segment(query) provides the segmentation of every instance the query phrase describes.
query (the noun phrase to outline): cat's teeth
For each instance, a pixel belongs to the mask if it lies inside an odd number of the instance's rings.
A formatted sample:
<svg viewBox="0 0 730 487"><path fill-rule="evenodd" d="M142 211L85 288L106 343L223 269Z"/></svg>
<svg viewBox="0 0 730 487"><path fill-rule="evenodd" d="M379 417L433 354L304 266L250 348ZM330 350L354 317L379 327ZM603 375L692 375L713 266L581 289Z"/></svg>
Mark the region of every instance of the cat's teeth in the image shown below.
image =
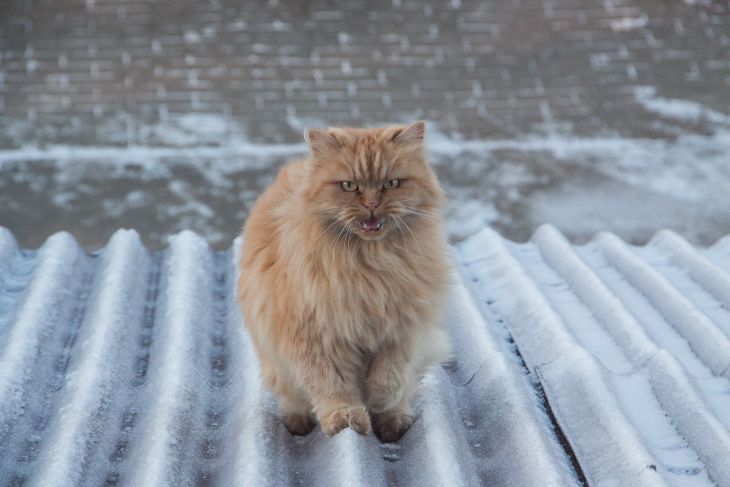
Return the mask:
<svg viewBox="0 0 730 487"><path fill-rule="evenodd" d="M382 221L377 217L373 215L367 219L360 222L361 223L361 227L364 231L368 232L372 232L379 231L382 227Z"/></svg>

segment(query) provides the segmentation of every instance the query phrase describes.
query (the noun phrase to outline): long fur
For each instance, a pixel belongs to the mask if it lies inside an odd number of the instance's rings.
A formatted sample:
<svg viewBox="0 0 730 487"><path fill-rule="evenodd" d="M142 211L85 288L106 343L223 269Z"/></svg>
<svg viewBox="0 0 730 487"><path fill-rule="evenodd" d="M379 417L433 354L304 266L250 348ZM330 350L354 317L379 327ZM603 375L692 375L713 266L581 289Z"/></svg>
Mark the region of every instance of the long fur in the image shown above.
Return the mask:
<svg viewBox="0 0 730 487"><path fill-rule="evenodd" d="M424 124L419 124L372 129L344 128L308 131L306 138L312 150L308 158L285 165L271 187L258 199L245 225L238 286L238 298L268 386L278 396L283 420L292 433L307 434L318 420L325 434L334 435L346 426L367 435L372 425L380 438L389 441L399 438L414 420L410 402L420 377L428 366L448 357L448 339L441 325L441 311L448 289L450 271L440 209L445 197L425 158L423 146ZM382 219L383 229L366 233L359 224L371 214L362 204L368 199L380 202L374 214ZM359 185L359 191L345 192L339 183L351 180ZM399 188L383 189L384 182L398 178Z"/></svg>

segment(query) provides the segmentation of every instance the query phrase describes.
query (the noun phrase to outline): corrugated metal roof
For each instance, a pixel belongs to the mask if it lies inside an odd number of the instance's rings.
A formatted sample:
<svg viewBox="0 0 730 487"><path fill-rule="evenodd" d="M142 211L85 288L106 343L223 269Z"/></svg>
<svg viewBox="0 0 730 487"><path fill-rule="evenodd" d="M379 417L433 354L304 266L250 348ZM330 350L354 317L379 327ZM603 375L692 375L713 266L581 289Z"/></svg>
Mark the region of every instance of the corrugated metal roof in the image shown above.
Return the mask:
<svg viewBox="0 0 730 487"><path fill-rule="evenodd" d="M68 233L53 234L39 250L19 250L10 232L0 227L0 480L3 485L258 485L436 485L622 485L730 485L730 237L706 249L696 249L673 233L663 232L644 247L631 247L610 234L600 235L586 245L573 246L552 227L542 227L527 244L512 243L486 229L453 249L461 277L449 305L448 321L457 359L426 377L419 400L421 416L399 444L380 444L374 436L360 437L348 430L329 440L318 430L303 438L292 437L275 417L275 400L261 388L256 359L234 299L234 251L214 252L196 234L185 232L173 237L165 252L148 252L134 231L119 230L100 252L88 255Z"/></svg>

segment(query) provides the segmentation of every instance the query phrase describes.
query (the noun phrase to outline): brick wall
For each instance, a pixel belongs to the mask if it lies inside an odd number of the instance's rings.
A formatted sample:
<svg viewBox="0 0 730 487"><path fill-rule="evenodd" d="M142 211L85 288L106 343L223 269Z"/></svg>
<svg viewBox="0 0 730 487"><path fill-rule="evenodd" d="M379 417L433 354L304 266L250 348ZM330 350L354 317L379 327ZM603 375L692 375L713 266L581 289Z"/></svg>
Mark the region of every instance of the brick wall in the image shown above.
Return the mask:
<svg viewBox="0 0 730 487"><path fill-rule="evenodd" d="M187 113L217 114L240 126L251 139L272 142L299 140L303 124L370 124L422 118L437 123L441 130L471 137L510 137L528 133L558 130L584 135L611 133L633 136L667 136L634 101L635 87L653 85L661 96L692 99L727 112L730 105L730 10L725 2L593 0L542 0L421 2L404 0L382 1L241 2L237 1L5 0L0 11L0 146L11 147L28 143L142 143L139 127Z"/></svg>

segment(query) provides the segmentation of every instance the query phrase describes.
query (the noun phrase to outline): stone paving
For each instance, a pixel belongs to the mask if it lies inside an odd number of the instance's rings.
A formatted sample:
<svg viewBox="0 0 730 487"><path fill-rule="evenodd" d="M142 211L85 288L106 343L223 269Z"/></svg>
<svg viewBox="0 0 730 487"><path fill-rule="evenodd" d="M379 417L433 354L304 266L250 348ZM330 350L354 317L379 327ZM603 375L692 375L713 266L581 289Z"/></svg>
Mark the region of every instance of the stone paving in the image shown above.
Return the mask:
<svg viewBox="0 0 730 487"><path fill-rule="evenodd" d="M121 220L107 210L109 228L95 237L99 219L74 219L78 212L98 213L100 193L117 191L106 206L122 201L137 189L133 175L98 193L66 187L59 193L57 180L72 177L67 165L52 165L53 153L24 160L21 147L218 147L235 138L255 144L298 144L303 126L338 124L365 125L426 118L434 132L449 140L521 140L527 137L586 139L605 138L675 141L680 136L710 137L710 152L722 149L715 134L728 132L730 107L730 8L726 2L649 0L374 1L313 1L291 2L91 0L4 0L0 6L0 150L0 192L0 225L8 225L24 244L37 245L52 229L70 228L85 245L102 245L115 224L154 228L160 221L125 213ZM215 227L220 245L230 240L245 212L231 213L238 202L244 209L252 195L232 201L224 216L214 193L207 198L210 214L193 209L194 218L163 225L157 239L187 223L204 234ZM492 223L513 238L525 238L538 221L520 217L520 207L491 202L507 219L498 216ZM538 180L556 167L543 150L525 155L513 146L507 159L525 159L519 167ZM707 225L721 228L688 237L708 242L730 229L729 221L697 210ZM542 186L540 191L561 186L587 166L571 164ZM148 189L147 207L169 203L171 196ZM499 197L486 176L470 192ZM499 150L473 163L487 170L506 153ZM442 169L448 190L464 178L464 172ZM265 182L285 157L271 161ZM213 219L232 221L222 229ZM193 187L202 182L198 176L189 178Z"/></svg>

